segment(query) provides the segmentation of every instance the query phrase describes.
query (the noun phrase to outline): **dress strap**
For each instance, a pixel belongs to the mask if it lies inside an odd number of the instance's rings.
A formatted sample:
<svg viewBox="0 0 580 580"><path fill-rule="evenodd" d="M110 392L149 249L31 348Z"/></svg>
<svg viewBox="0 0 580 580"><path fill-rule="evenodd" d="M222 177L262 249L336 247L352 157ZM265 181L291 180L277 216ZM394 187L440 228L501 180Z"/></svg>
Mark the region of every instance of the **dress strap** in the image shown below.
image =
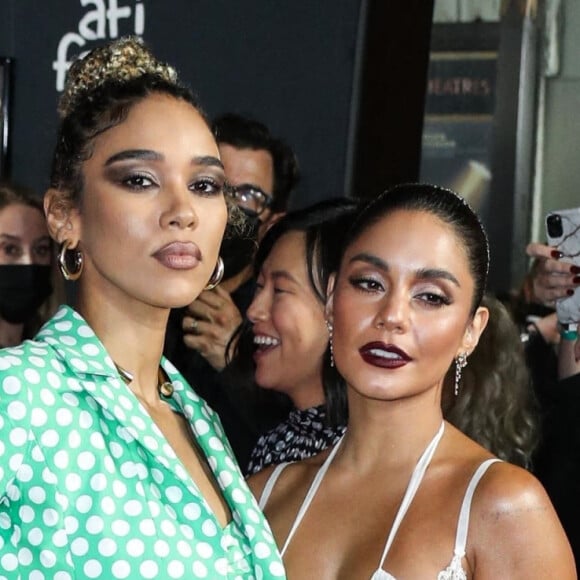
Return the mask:
<svg viewBox="0 0 580 580"><path fill-rule="evenodd" d="M283 557L286 550L309 507L331 463L343 440L344 436L342 436L330 453L317 473L310 487L300 508L286 540L280 552Z"/></svg>
<svg viewBox="0 0 580 580"><path fill-rule="evenodd" d="M433 457L444 432L444 422L442 421L440 428L426 448L417 463L413 471L406 491L390 531L380 562L378 569L382 569L388 553L404 517L423 479L425 473Z"/></svg>
<svg viewBox="0 0 580 580"><path fill-rule="evenodd" d="M454 551L454 555L463 558L465 555L465 551L469 524L470 510L475 490L479 482L488 469L494 463L502 461L496 458L492 458L483 462L477 469L471 479L466 491L462 504L459 517L455 546Z"/></svg>
<svg viewBox="0 0 580 580"><path fill-rule="evenodd" d="M277 481L283 470L290 462L285 462L277 465L270 475L264 487L260 496L258 504L261 510L263 511L274 487Z"/></svg>

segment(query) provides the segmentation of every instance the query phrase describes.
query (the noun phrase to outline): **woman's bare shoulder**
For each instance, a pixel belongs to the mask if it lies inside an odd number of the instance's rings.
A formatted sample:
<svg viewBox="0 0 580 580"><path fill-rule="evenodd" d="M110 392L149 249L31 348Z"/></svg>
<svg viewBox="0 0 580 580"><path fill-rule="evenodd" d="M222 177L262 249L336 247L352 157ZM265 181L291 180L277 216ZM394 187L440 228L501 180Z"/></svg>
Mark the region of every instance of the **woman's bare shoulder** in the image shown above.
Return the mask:
<svg viewBox="0 0 580 580"><path fill-rule="evenodd" d="M553 509L548 496L540 482L528 471L518 466L505 462L497 462L491 466L478 487L477 498L479 509L483 510L482 515L487 512L494 520L503 515L511 517L517 514L523 514L530 511L549 511Z"/></svg>
<svg viewBox="0 0 580 580"><path fill-rule="evenodd" d="M468 543L475 554L475 569L481 572L474 577L502 577L519 578L542 577L576 578L573 556L568 541L549 498L542 485L531 473L520 467L504 462L499 462L491 466L477 488L473 501Z"/></svg>

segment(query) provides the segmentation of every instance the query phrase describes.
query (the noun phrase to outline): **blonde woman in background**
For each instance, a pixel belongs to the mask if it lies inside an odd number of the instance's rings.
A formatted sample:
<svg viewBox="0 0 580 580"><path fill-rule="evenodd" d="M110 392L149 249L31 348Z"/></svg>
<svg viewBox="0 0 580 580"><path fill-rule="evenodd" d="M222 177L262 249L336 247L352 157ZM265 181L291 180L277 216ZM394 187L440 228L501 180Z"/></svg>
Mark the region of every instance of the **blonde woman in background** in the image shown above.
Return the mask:
<svg viewBox="0 0 580 580"><path fill-rule="evenodd" d="M59 302L64 297L63 286L56 276L54 246L48 232L41 199L25 189L8 183L0 184L0 348L15 345L28 338L32 338L42 324L54 313Z"/></svg>

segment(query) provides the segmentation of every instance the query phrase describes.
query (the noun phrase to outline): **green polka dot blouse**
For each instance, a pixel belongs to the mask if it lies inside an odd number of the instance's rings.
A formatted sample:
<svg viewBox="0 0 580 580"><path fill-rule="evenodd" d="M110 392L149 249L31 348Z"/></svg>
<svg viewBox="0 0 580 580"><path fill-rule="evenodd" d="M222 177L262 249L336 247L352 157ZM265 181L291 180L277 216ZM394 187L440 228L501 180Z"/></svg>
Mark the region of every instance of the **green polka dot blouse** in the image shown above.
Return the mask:
<svg viewBox="0 0 580 580"><path fill-rule="evenodd" d="M62 307L33 340L0 352L0 578L35 580L179 578L236 579L285 579L282 563L270 530L236 464L218 418L196 394L167 360L161 362L175 389L171 402L187 419L232 512L232 521L223 529L163 435L119 375L109 354L82 317L69 307Z"/></svg>

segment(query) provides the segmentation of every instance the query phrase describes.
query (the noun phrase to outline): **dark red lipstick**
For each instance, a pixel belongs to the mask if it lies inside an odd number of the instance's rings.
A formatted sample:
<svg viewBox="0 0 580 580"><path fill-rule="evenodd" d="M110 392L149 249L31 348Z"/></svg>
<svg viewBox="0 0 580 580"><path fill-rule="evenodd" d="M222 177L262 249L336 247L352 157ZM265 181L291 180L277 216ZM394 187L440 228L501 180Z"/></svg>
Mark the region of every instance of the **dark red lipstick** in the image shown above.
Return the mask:
<svg viewBox="0 0 580 580"><path fill-rule="evenodd" d="M358 350L362 358L367 363L381 368L394 369L402 367L412 360L404 351L393 345L388 345L379 341L366 344Z"/></svg>

